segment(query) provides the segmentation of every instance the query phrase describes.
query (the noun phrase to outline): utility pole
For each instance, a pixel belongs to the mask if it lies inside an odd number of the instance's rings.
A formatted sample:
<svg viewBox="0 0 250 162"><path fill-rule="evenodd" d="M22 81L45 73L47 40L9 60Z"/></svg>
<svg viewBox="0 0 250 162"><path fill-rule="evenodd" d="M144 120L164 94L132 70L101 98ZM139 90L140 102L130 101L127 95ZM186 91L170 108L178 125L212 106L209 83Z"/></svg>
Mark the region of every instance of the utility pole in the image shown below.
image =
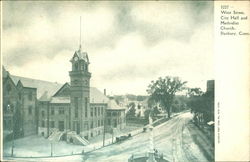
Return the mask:
<svg viewBox="0 0 250 162"><path fill-rule="evenodd" d="M12 142L11 153L11 157L13 157L14 153L14 113L15 115L14 111L15 113L14 108L13 106L12 122ZM9 110L11 111L11 109L10 105L7 105Z"/></svg>
<svg viewBox="0 0 250 162"><path fill-rule="evenodd" d="M51 158L53 155L52 144L52 140L51 143Z"/></svg>
<svg viewBox="0 0 250 162"><path fill-rule="evenodd" d="M105 132L106 118L106 112L104 108L104 120L103 133L103 148L105 145Z"/></svg>

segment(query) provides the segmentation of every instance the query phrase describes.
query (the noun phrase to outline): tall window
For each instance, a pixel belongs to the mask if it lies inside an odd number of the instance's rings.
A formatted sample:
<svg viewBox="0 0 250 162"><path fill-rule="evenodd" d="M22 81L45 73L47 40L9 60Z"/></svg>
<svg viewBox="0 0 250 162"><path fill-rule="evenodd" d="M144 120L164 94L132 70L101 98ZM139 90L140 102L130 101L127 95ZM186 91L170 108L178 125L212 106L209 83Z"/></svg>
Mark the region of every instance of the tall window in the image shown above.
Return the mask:
<svg viewBox="0 0 250 162"><path fill-rule="evenodd" d="M28 97L29 101L32 101L32 92L29 92Z"/></svg>
<svg viewBox="0 0 250 162"><path fill-rule="evenodd" d="M75 118L78 118L78 97L74 97L75 109Z"/></svg>
<svg viewBox="0 0 250 162"><path fill-rule="evenodd" d="M89 128L87 120L84 124L86 130L90 129Z"/></svg>
<svg viewBox="0 0 250 162"><path fill-rule="evenodd" d="M98 107L98 116L100 116L100 107Z"/></svg>
<svg viewBox="0 0 250 162"><path fill-rule="evenodd" d="M95 107L94 110L95 116L97 116L97 107Z"/></svg>
<svg viewBox="0 0 250 162"><path fill-rule="evenodd" d="M93 120L91 123L91 128L93 128Z"/></svg>
<svg viewBox="0 0 250 162"><path fill-rule="evenodd" d="M45 116L45 112L43 111L41 113L43 118Z"/></svg>
<svg viewBox="0 0 250 162"><path fill-rule="evenodd" d="M101 113L103 116L103 107L101 107Z"/></svg>
<svg viewBox="0 0 250 162"><path fill-rule="evenodd" d="M90 112L91 110L91 117L93 117L93 108L91 108Z"/></svg>
<svg viewBox="0 0 250 162"><path fill-rule="evenodd" d="M42 125L40 126L45 127L45 121L43 119L42 124Z"/></svg>
<svg viewBox="0 0 250 162"><path fill-rule="evenodd" d="M19 101L20 100L21 100L22 95L20 91L18 94Z"/></svg>
<svg viewBox="0 0 250 162"><path fill-rule="evenodd" d="M59 109L59 114L64 114L64 109L65 108L61 107Z"/></svg>
<svg viewBox="0 0 250 162"><path fill-rule="evenodd" d="M88 117L88 110L87 106L88 104L88 100L86 96L85 98L85 117Z"/></svg>
<svg viewBox="0 0 250 162"><path fill-rule="evenodd" d="M10 93L11 89L11 85L9 83L7 86L7 92Z"/></svg>
<svg viewBox="0 0 250 162"><path fill-rule="evenodd" d="M55 121L51 121L50 123L50 127L53 128L55 128Z"/></svg>
<svg viewBox="0 0 250 162"><path fill-rule="evenodd" d="M54 115L55 114L54 107L51 107L51 115Z"/></svg>
<svg viewBox="0 0 250 162"><path fill-rule="evenodd" d="M78 63L75 63L75 70L78 70Z"/></svg>
<svg viewBox="0 0 250 162"><path fill-rule="evenodd" d="M32 106L29 106L28 109L29 116L30 115L32 114Z"/></svg>

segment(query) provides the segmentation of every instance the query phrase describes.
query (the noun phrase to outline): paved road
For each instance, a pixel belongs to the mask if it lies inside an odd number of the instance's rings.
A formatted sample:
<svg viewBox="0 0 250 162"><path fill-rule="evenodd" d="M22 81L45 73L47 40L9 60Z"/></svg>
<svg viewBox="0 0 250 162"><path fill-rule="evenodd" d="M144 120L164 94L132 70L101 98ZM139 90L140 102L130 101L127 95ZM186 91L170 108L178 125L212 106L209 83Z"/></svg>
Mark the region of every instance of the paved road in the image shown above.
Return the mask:
<svg viewBox="0 0 250 162"><path fill-rule="evenodd" d="M165 155L165 157L170 161L189 162L205 162L207 161L198 147L194 142L190 134L189 129L186 128L186 124L191 120L192 116L190 113L184 113L155 128L154 129L154 145L157 150ZM130 139L119 144L115 144L111 146L100 149L86 155L84 159L88 162L97 161L123 162L127 162L127 159L133 154L143 154L149 150L149 132L145 132L133 137Z"/></svg>

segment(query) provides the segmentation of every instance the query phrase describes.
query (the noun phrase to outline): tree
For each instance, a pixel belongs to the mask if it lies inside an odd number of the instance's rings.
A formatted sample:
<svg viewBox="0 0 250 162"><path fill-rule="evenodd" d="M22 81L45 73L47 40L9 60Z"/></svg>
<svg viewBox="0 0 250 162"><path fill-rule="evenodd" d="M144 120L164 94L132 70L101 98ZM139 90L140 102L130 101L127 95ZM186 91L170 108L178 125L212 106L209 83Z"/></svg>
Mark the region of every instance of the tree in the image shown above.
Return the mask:
<svg viewBox="0 0 250 162"><path fill-rule="evenodd" d="M212 120L213 122L214 118L214 91L202 92L200 88L191 88L190 90L189 88L188 94L189 98L188 105L191 109L191 112L194 113L194 119L197 124L206 123Z"/></svg>
<svg viewBox="0 0 250 162"><path fill-rule="evenodd" d="M135 106L136 106L134 102L130 102L132 103L129 103L128 107L129 109L126 115L128 117L135 117L135 113L136 111Z"/></svg>
<svg viewBox="0 0 250 162"><path fill-rule="evenodd" d="M150 96L151 99L158 103L160 103L161 107L162 107L166 110L168 114L168 118L170 118L171 114L171 107L176 93L185 89L185 84L188 83L184 81L184 82L179 79L178 77L173 77L167 76L164 78L160 77L159 79L155 81L151 81L151 84L149 84L147 91Z"/></svg>

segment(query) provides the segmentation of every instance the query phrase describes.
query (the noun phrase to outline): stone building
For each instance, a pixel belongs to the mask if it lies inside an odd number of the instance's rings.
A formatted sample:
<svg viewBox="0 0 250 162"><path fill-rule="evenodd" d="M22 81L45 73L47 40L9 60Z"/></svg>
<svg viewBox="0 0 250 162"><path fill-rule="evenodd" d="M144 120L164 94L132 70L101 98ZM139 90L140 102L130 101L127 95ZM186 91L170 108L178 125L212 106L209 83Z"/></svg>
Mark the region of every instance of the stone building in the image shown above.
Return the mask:
<svg viewBox="0 0 250 162"><path fill-rule="evenodd" d="M4 73L3 78L3 105L4 111L3 115L4 121L4 130L7 132L13 130L13 119L16 119L17 123L19 123L17 130L24 136L34 134L36 134L51 138L56 138L59 140L65 133L72 142L77 141L85 140L103 133L105 121L105 115L110 115L106 121L112 120L113 126L122 129L125 125L125 109L117 105L96 88L90 86L91 73L89 71L89 64L88 53L82 52L81 47L73 54L73 56L70 61L72 65L72 69L69 73L70 83L60 84L55 82L51 82L27 78L11 75L3 68ZM14 116L14 109L19 112L18 115Z"/></svg>
<svg viewBox="0 0 250 162"><path fill-rule="evenodd" d="M6 135L14 130L15 136L29 135L37 133L36 124L37 126L37 119L36 121L37 111L36 106L37 102L36 98L37 94L37 90L36 88L27 86L20 81L15 80L15 76L11 76L3 67L3 123L3 129L6 134Z"/></svg>

